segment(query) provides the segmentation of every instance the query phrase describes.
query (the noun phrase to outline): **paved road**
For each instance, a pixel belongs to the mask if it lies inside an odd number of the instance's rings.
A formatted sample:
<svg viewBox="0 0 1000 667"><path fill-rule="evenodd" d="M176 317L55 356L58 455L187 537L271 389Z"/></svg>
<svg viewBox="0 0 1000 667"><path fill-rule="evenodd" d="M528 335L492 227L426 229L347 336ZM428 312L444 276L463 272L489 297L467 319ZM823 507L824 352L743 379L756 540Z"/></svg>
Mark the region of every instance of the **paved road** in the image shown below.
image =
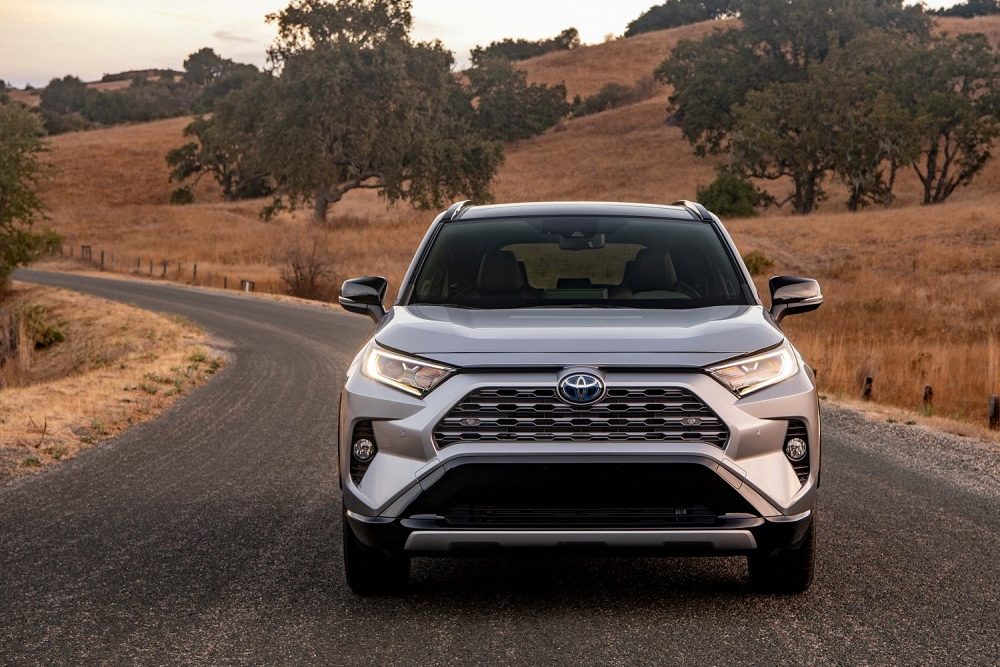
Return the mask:
<svg viewBox="0 0 1000 667"><path fill-rule="evenodd" d="M874 427L842 414L827 421L818 578L811 592L794 598L753 594L744 588L745 564L741 559L431 559L415 561L412 592L393 599L357 599L347 590L340 571L339 498L334 472L337 393L345 365L367 332L367 320L335 311L146 283L24 272L19 277L186 316L229 343L235 360L210 383L194 392L165 415L50 471L0 488L0 664L419 664L662 664L803 663L826 664L998 664L999 502L988 483L964 485L961 477L983 472L960 456L940 475L932 463L907 459L905 429Z"/></svg>

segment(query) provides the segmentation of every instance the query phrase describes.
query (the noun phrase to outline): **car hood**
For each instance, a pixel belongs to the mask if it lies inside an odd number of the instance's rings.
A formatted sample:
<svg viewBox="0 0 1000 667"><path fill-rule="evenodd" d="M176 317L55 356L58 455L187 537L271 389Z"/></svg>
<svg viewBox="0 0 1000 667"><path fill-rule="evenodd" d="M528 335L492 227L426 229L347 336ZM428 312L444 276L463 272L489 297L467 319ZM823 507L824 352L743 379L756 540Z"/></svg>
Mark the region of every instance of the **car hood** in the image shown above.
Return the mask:
<svg viewBox="0 0 1000 667"><path fill-rule="evenodd" d="M614 358L625 364L626 356L653 354L677 361L688 355L693 357L687 362L699 365L771 347L783 341L783 335L770 321L761 306L721 306L691 309L664 310L584 308L496 309L482 310L422 305L395 307L384 326L374 335L377 343L400 351L465 365L472 359L481 360L487 355L519 355L527 359L568 359L581 355L598 355L602 358ZM636 365L644 364L645 360L635 360Z"/></svg>

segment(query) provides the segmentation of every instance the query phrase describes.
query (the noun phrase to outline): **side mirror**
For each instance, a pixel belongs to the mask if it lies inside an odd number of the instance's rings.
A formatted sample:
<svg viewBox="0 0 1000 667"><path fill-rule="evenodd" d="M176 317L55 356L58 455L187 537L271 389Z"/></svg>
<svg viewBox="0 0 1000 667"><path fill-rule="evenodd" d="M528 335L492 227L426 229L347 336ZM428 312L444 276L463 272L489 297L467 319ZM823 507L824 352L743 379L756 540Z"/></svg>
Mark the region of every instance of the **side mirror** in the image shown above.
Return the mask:
<svg viewBox="0 0 1000 667"><path fill-rule="evenodd" d="M771 295L771 302L770 313L775 322L779 322L787 315L809 312L815 310L823 304L823 298L819 284L816 280L794 276L776 276L769 279L769 287Z"/></svg>
<svg viewBox="0 0 1000 667"><path fill-rule="evenodd" d="M378 324L386 316L386 311L383 305L388 283L384 277L378 276L366 276L345 281L342 286L339 301L340 305L349 312L368 315Z"/></svg>

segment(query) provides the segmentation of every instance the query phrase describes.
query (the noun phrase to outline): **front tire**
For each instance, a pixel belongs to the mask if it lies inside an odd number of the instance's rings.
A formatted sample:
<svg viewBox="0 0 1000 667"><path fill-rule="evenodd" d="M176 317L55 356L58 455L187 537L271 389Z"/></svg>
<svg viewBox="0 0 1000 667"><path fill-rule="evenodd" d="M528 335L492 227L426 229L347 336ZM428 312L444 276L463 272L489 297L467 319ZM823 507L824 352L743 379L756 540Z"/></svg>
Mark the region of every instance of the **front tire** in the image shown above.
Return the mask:
<svg viewBox="0 0 1000 667"><path fill-rule="evenodd" d="M814 578L815 565L816 522L814 517L800 545L795 548L768 555L756 555L748 557L749 584L755 589L764 592L792 594L805 592L811 585Z"/></svg>
<svg viewBox="0 0 1000 667"><path fill-rule="evenodd" d="M343 535L344 572L347 583L353 593L360 596L383 595L401 592L408 583L410 567L410 558L404 554L390 553L368 547L360 542L351 528L345 515L342 521Z"/></svg>

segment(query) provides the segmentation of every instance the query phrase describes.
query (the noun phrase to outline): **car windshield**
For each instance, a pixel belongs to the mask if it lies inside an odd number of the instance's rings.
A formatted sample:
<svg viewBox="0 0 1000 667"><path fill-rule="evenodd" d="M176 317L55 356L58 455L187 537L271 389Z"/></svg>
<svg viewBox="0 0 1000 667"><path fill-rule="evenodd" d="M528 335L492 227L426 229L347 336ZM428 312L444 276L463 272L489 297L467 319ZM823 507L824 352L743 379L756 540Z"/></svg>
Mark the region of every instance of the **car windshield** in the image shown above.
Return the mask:
<svg viewBox="0 0 1000 667"><path fill-rule="evenodd" d="M713 225L701 222L636 217L558 216L546 217L500 218L443 224L416 276L409 303L446 305L471 308L578 307L689 308L750 303L741 275Z"/></svg>

